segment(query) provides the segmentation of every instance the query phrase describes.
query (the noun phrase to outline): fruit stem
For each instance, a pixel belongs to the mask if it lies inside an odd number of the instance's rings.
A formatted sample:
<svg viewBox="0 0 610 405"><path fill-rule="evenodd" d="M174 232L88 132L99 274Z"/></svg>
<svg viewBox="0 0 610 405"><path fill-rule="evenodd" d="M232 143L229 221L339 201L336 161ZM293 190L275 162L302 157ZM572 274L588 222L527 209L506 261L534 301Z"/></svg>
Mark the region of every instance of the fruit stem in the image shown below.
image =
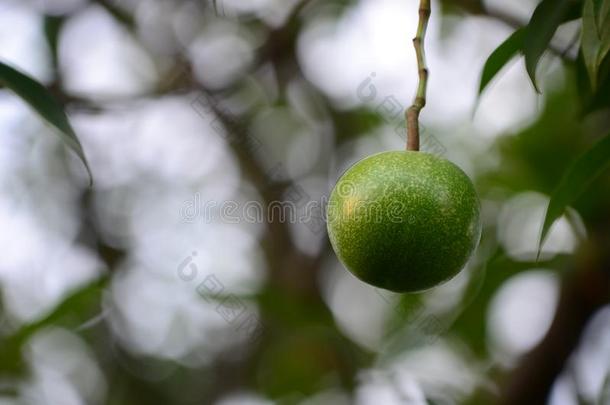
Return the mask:
<svg viewBox="0 0 610 405"><path fill-rule="evenodd" d="M430 0L420 0L419 11L419 19L416 36L412 39L415 50L417 60L419 81L415 98L412 105L405 111L407 126L407 150L419 151L419 118L420 112L426 104L426 95L428 76L429 75L426 63L424 44L428 22L431 12L431 4Z"/></svg>

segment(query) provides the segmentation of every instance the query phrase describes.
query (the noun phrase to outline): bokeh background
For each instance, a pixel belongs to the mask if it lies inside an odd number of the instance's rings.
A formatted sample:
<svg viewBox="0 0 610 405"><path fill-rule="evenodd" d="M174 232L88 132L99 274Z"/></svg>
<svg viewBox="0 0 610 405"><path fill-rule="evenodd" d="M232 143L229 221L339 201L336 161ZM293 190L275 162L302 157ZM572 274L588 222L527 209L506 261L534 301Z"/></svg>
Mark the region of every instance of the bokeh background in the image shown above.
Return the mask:
<svg viewBox="0 0 610 405"><path fill-rule="evenodd" d="M478 83L484 60L516 27L527 23L537 1L435 1L426 45L430 70L428 104L422 114L423 150L451 159L472 177L481 198L484 227L480 248L461 274L446 284L421 294L396 295L367 286L344 270L329 246L322 204L340 173L355 161L375 152L404 148L405 134L402 112L413 98L417 74L411 40L417 24L417 0L217 0L0 0L0 58L43 82L65 106L89 160L95 183L90 189L82 163L29 107L9 91L0 88L0 404L219 404L487 404L491 403L610 404L610 179L603 175L553 227L537 263L536 246L548 198L572 160L610 127L607 110L583 117L577 97L574 72L579 24L562 25L538 71L543 94L536 93L517 58L478 100ZM253 221L244 208L267 207L274 202L287 202L296 216L290 220L266 214Z"/></svg>

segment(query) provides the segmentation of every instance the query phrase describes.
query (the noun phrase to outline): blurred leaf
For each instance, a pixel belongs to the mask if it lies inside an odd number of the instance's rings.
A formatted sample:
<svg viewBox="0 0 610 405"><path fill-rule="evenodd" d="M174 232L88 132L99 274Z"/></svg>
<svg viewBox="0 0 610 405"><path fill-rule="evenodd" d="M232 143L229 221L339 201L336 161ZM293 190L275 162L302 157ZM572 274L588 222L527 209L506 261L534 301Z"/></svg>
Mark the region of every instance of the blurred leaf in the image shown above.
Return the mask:
<svg viewBox="0 0 610 405"><path fill-rule="evenodd" d="M56 16L46 15L44 18L44 27L45 37L51 54L52 62L52 66L57 70L58 62L58 49L59 35L64 24L65 20L65 16Z"/></svg>
<svg viewBox="0 0 610 405"><path fill-rule="evenodd" d="M425 308L423 300L425 296L425 293L421 293L401 294L397 296L393 293L389 293L383 290L375 288L375 291L382 301L383 300L392 311L385 326L384 336L389 337L394 334L400 329L404 328L414 316Z"/></svg>
<svg viewBox="0 0 610 405"><path fill-rule="evenodd" d="M23 341L42 328L52 324L57 324L59 320L69 315L79 312L88 305L100 302L101 295L108 281L108 277L104 276L71 292L50 312L45 316L36 321L24 326L13 336ZM69 324L70 327L76 327L86 320L79 317Z"/></svg>
<svg viewBox="0 0 610 405"><path fill-rule="evenodd" d="M470 275L467 286L463 294L463 299L459 306L455 311L456 318L460 316L461 312L465 311L472 303L480 293L485 282L487 271L487 262L485 261L473 266L470 271Z"/></svg>
<svg viewBox="0 0 610 405"><path fill-rule="evenodd" d="M496 142L500 153L500 170L490 171L480 178L485 178L488 185L499 186L513 194L535 190L545 194L550 195L557 186L558 174L566 171L571 161L590 147L590 142L586 138L586 132L579 119L579 104L576 100L577 94L571 80L567 80L563 87L550 89L545 95L545 101L537 120L511 137L504 137ZM584 79L588 85L588 79L583 65Z"/></svg>
<svg viewBox="0 0 610 405"><path fill-rule="evenodd" d="M606 404L610 403L610 369L609 369L606 375L603 385L601 389L599 400L599 404Z"/></svg>
<svg viewBox="0 0 610 405"><path fill-rule="evenodd" d="M586 0L583 15L581 48L591 83L593 91L596 91L598 86L599 72L600 67L604 59L610 50L610 0L604 0L601 5L596 7L594 0Z"/></svg>
<svg viewBox="0 0 610 405"><path fill-rule="evenodd" d="M579 4L573 0L543 0L537 7L534 12L529 23L525 29L526 31L523 50L525 57L526 69L537 92L540 92L536 80L536 71L540 58L549 45L556 31L560 24L574 17L575 7Z"/></svg>
<svg viewBox="0 0 610 405"><path fill-rule="evenodd" d="M489 83L502 68L523 48L526 30L523 28L517 30L512 34L501 44L496 48L488 58L483 68L479 88L479 96Z"/></svg>
<svg viewBox="0 0 610 405"><path fill-rule="evenodd" d="M601 64L606 57L610 52L610 0L603 0L603 1L598 14L598 26L600 41L600 51L598 57L598 63Z"/></svg>
<svg viewBox="0 0 610 405"><path fill-rule="evenodd" d="M449 310L441 313L434 313L428 310L424 301L429 292L410 294L402 294L398 304L387 301L392 307L393 312L388 323L389 327L384 337L384 345L377 356L375 367L381 367L392 362L402 353L413 350L422 346L432 344L450 330L454 324L475 300L481 292L485 279L487 263L482 263L470 269L470 276L460 303ZM378 292L381 297L385 297L382 292Z"/></svg>
<svg viewBox="0 0 610 405"><path fill-rule="evenodd" d="M101 300L101 296L104 289L108 282L108 276L103 276L98 279L72 292L64 298L65 299L46 315L35 321L23 326L17 331L11 335L0 338L0 374L5 373L16 373L22 370L23 366L21 359L21 348L28 339L37 332L50 325L58 325L62 320L69 327L75 328L87 320L87 317L91 316L90 309L93 306L98 306ZM96 307L96 312L100 309Z"/></svg>
<svg viewBox="0 0 610 405"><path fill-rule="evenodd" d="M464 11L470 14L477 15L485 14L486 10L486 6L484 0L462 0L458 1L452 0L441 0L442 11L447 8L456 8L460 10L460 11Z"/></svg>
<svg viewBox="0 0 610 405"><path fill-rule="evenodd" d="M610 165L610 135L607 135L599 141L590 149L579 157L571 166L560 182L552 196L547 209L538 247L538 254L552 224L562 215L566 208L580 196L592 182L606 170Z"/></svg>
<svg viewBox="0 0 610 405"><path fill-rule="evenodd" d="M593 2L595 14L598 15L601 8L601 6L604 0L592 0Z"/></svg>
<svg viewBox="0 0 610 405"><path fill-rule="evenodd" d="M298 333L292 332L284 336L265 349L261 356L256 375L257 385L265 394L281 403L297 403L301 399L321 390L332 387L341 377L342 365L348 359L344 359L345 354L342 340L331 329L321 328L300 328Z"/></svg>
<svg viewBox="0 0 610 405"><path fill-rule="evenodd" d="M92 184L92 175L81 145L62 108L45 87L35 80L13 68L1 62L0 63L0 82L13 91L26 102L46 120L60 131L59 133L62 140L77 154L84 164L89 176L91 186Z"/></svg>
<svg viewBox="0 0 610 405"><path fill-rule="evenodd" d="M592 88L588 73L584 62L584 58L581 52L576 63L578 92L581 102L581 117L601 109L610 107L610 54L601 63L598 73L598 86L595 92Z"/></svg>
<svg viewBox="0 0 610 405"><path fill-rule="evenodd" d="M392 120L384 117L382 113L376 110L372 110L366 107L361 107L350 110L342 111L335 111L334 118L335 129L338 143L349 141L361 136L370 135L373 131L381 126L386 122L390 125L393 125L394 129L398 136L406 137L406 127L404 127L404 119Z"/></svg>
<svg viewBox="0 0 610 405"><path fill-rule="evenodd" d="M543 262L527 261L518 261L508 256L502 248L498 247L484 265L484 269L475 271L484 271L484 279L474 277L473 287L478 290L472 300L467 300L469 296L465 295L466 305L455 322L452 331L464 340L477 356L484 358L487 354L487 323L490 305L497 293L508 279L523 272L539 268L558 270L565 268L572 259L571 255L564 255L560 254L549 260Z"/></svg>
<svg viewBox="0 0 610 405"><path fill-rule="evenodd" d="M598 56L600 53L601 42L599 36L595 12L594 0L586 0L583 12L581 47L584 60L591 83L592 88L594 91L597 87L598 67L599 69Z"/></svg>

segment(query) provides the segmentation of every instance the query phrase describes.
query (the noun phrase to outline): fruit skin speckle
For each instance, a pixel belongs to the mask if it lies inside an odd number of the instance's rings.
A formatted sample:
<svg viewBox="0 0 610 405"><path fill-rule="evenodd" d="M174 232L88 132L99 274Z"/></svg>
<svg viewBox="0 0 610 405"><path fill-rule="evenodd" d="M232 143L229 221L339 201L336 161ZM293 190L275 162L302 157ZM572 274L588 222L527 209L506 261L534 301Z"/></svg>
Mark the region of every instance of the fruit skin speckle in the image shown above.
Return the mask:
<svg viewBox="0 0 610 405"><path fill-rule="evenodd" d="M336 185L329 200L327 228L332 245L341 262L358 278L374 286L397 292L414 292L431 288L455 276L464 266L479 242L481 231L479 199L471 181L461 169L447 160L424 152L406 151L390 151L373 155L358 162L345 172Z"/></svg>

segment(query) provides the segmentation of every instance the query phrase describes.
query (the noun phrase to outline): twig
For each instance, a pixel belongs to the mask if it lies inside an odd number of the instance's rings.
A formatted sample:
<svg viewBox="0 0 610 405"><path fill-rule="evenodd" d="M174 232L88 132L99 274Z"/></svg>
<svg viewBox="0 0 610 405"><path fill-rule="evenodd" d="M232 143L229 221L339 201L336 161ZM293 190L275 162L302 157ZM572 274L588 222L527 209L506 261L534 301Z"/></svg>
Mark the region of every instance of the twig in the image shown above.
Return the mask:
<svg viewBox="0 0 610 405"><path fill-rule="evenodd" d="M413 44L415 49L417 60L419 81L415 98L412 106L407 109L405 113L407 124L407 150L419 151L419 116L420 112L426 103L426 94L428 75L428 70L426 65L424 45L427 26L431 11L431 7L430 0L420 0L419 13L419 21L415 38L413 40Z"/></svg>

